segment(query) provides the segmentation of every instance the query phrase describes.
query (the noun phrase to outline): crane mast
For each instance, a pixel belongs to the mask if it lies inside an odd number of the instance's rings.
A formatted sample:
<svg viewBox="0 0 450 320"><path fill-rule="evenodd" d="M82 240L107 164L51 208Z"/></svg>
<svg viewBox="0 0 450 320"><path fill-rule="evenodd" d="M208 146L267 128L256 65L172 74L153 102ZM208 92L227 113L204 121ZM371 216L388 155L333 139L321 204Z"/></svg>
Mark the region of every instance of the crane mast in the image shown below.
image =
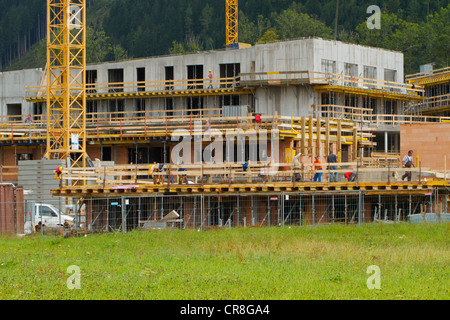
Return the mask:
<svg viewBox="0 0 450 320"><path fill-rule="evenodd" d="M86 147L86 89L85 81L86 59L86 0L47 0L47 131L47 147L45 159L70 159L66 166L70 167L86 167L87 156Z"/></svg>
<svg viewBox="0 0 450 320"><path fill-rule="evenodd" d="M226 45L228 48L231 44L238 43L238 0L226 0Z"/></svg>

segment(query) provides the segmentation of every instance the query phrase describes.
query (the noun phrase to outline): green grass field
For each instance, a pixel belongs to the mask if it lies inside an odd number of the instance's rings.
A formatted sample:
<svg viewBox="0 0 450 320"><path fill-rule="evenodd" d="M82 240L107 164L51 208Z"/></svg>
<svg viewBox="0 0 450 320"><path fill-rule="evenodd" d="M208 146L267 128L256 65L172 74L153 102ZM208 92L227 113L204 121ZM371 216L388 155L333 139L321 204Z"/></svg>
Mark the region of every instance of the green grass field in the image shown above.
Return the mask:
<svg viewBox="0 0 450 320"><path fill-rule="evenodd" d="M132 232L125 234L106 234L75 238L61 238L34 236L21 239L11 238L0 238L0 300L51 299L99 299L136 300L140 299L163 300L237 300L396 299L415 299L434 300L449 299L449 225L411 224L401 223L396 225L374 224L359 226L340 226L228 229L203 232L187 231L170 231ZM367 268L373 265L379 266L381 288L369 290L367 280L372 274L367 272ZM67 269L74 265L80 268L80 289L69 290L67 283L75 283Z"/></svg>

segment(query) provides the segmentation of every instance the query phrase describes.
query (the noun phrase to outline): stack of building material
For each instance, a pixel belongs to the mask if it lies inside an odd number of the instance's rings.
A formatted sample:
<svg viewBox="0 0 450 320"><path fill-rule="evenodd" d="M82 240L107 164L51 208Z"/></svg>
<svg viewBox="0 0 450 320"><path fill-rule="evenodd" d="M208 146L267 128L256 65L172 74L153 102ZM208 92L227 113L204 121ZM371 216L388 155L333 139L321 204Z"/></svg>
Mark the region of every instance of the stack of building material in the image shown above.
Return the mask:
<svg viewBox="0 0 450 320"><path fill-rule="evenodd" d="M51 190L58 189L60 181L55 179L55 171L58 166L65 167L65 160L34 160L32 161L19 161L18 184L24 188L24 200L29 201L35 201L41 203L55 204L56 199L52 197ZM60 209L65 212L64 208Z"/></svg>
<svg viewBox="0 0 450 320"><path fill-rule="evenodd" d="M174 210L173 209L170 213L165 216L160 220L154 220L142 221L143 227L144 230L153 229L163 229L176 227L176 225L183 222L184 221L183 219L179 219L180 215Z"/></svg>

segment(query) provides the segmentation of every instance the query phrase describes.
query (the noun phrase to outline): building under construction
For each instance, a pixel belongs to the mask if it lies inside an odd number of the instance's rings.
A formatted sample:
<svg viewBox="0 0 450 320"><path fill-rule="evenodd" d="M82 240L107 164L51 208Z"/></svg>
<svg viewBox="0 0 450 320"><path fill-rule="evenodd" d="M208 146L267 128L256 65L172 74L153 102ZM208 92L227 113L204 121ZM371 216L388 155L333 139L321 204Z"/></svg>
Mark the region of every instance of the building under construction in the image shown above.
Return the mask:
<svg viewBox="0 0 450 320"><path fill-rule="evenodd" d="M449 120L450 69L425 72L404 78L403 53L317 38L309 38L248 46L233 46L220 50L91 65L80 63L68 73L63 70L61 61L54 67L0 73L1 151L1 180L18 184L22 161L36 161L66 152L65 168L50 194L71 204L69 209L77 214L84 213L88 230L144 228L173 224L188 228L233 226L338 223L358 223L382 220L406 220L407 216L448 213L448 176L446 170L446 155L450 153L448 137ZM70 102L71 135L64 127L63 94L68 82L73 84ZM404 168L401 160L409 149L414 149L414 168ZM424 126L429 134L418 137L413 131ZM331 153L337 154L337 163L329 164L326 157ZM86 158L82 165L73 166L84 154ZM403 181L404 172L410 172L411 181ZM424 161L434 151L436 156ZM49 49L48 57L55 53Z"/></svg>

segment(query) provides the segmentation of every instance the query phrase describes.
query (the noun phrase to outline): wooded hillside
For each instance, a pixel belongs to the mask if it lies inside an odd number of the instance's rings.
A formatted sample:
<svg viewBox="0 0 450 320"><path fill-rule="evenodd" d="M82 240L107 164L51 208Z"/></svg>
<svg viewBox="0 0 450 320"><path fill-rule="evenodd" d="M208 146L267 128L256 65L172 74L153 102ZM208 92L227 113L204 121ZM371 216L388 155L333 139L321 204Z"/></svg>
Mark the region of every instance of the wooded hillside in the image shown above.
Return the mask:
<svg viewBox="0 0 450 320"><path fill-rule="evenodd" d="M240 12L239 21L240 42L254 43L314 36L386 48L404 52L406 73L418 72L419 66L425 63L435 63L437 67L449 66L450 49L450 0L340 0L302 0L298 1L282 0L240 0L239 5ZM225 0L88 0L88 63L100 62L167 54L171 53L178 54L225 47ZM45 65L46 0L0 0L0 70L40 67ZM383 10L381 30L371 30L367 28L366 22L370 14L366 13L368 6L377 4Z"/></svg>

